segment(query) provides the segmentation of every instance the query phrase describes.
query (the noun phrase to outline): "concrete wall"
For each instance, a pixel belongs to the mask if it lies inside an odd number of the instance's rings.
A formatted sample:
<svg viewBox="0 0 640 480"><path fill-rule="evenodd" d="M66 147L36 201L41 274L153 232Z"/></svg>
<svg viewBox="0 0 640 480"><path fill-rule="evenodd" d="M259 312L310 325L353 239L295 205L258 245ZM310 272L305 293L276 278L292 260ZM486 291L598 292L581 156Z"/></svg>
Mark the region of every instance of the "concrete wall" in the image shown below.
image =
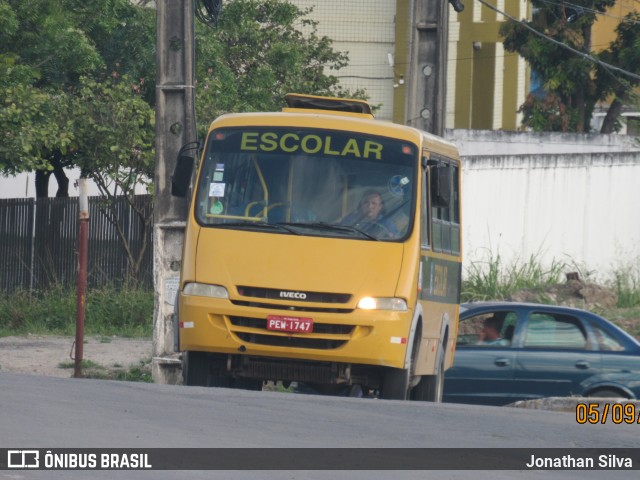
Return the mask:
<svg viewBox="0 0 640 480"><path fill-rule="evenodd" d="M21 173L15 176L10 177L0 176L0 198L35 198L35 173ZM80 177L80 169L74 168L66 168L65 172L69 180L68 194L72 197L76 197L79 195L78 180ZM51 174L49 182L49 196L52 197L56 196L58 185L54 176ZM88 196L97 196L101 194L94 182L88 180ZM142 185L135 188L137 194L145 194L149 192Z"/></svg>
<svg viewBox="0 0 640 480"><path fill-rule="evenodd" d="M528 261L532 256L543 265L561 262L578 265L584 272L592 271L597 278L607 279L616 268L640 262L640 144L624 137L592 135L518 134L503 132L478 132L456 131L447 133L459 146L463 155L463 241L465 268L499 254L505 265ZM567 149L574 150L572 154L562 153Z"/></svg>
<svg viewBox="0 0 640 480"><path fill-rule="evenodd" d="M445 137L456 144L462 156L477 155L490 155L551 154L566 154L608 152L640 152L640 138L621 135L555 133L521 132L494 130L476 130L457 129L446 131Z"/></svg>

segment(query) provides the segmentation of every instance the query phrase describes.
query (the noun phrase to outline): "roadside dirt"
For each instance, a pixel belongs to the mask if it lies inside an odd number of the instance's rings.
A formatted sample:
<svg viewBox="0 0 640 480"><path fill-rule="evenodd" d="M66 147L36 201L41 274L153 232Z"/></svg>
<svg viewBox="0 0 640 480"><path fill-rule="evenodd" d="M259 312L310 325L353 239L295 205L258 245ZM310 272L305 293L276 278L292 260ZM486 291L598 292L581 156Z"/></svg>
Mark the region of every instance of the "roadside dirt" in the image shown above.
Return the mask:
<svg viewBox="0 0 640 480"><path fill-rule="evenodd" d="M30 335L18 337L0 337L0 372L10 372L60 377L72 377L73 373L75 337L45 336L35 336ZM149 362L152 356L152 341L144 339L131 339L115 337L87 337L83 345L83 359L104 368L104 373L126 369Z"/></svg>

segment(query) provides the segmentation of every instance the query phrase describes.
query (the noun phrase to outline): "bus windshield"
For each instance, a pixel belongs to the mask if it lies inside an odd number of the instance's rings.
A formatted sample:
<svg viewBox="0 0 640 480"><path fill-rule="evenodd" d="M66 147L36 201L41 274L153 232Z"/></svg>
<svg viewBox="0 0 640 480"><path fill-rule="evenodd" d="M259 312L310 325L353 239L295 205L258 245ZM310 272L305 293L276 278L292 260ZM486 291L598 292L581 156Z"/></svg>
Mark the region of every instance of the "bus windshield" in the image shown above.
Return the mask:
<svg viewBox="0 0 640 480"><path fill-rule="evenodd" d="M195 215L199 224L206 227L256 230L271 233L349 238L380 241L400 241L411 233L416 191L416 173L418 169L418 149L413 143L390 138L343 131L298 128L258 127L238 127L213 130L210 134L200 173L195 201Z"/></svg>

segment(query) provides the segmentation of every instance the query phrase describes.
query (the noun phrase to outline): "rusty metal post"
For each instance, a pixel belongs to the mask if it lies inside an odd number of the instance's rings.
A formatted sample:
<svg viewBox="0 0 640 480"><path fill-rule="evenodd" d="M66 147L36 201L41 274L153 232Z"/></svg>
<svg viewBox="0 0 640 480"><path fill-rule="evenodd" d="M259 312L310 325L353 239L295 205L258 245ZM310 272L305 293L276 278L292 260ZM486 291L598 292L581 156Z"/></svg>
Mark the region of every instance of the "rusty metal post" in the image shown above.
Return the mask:
<svg viewBox="0 0 640 480"><path fill-rule="evenodd" d="M79 186L79 224L78 247L77 297L76 331L75 344L74 377L79 378L82 376L82 367L85 317L86 295L87 271L89 220L88 195L87 192L87 178L81 177L78 182Z"/></svg>

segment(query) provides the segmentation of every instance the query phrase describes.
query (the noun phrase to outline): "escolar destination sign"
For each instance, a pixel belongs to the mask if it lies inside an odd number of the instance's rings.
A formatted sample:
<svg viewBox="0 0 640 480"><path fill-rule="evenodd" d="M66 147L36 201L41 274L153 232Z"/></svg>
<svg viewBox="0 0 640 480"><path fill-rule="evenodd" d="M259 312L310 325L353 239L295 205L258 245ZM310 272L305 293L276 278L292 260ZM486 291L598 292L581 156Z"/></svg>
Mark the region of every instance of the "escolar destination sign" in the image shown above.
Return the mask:
<svg viewBox="0 0 640 480"><path fill-rule="evenodd" d="M242 133L239 150L251 152L269 152L302 153L312 155L319 154L335 156L344 156L375 160L382 160L383 144L366 138L327 133L307 133L303 134L281 131L266 131L262 132L246 131Z"/></svg>

